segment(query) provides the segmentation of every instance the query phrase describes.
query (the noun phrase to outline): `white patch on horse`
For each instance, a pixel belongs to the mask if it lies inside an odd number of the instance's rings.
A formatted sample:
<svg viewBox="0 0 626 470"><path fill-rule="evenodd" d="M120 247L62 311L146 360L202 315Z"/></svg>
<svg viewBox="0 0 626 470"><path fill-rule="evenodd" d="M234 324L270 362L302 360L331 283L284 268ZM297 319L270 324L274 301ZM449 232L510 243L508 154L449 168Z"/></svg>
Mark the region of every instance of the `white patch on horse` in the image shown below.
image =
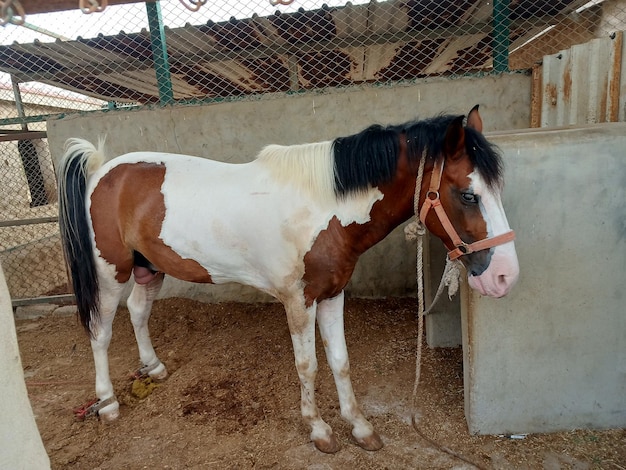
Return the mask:
<svg viewBox="0 0 626 470"><path fill-rule="evenodd" d="M181 257L193 259L206 269L215 283L236 282L247 284L270 293L289 287L286 283L295 281L304 275L303 257L311 248L319 233L327 228L334 216L345 226L354 223L364 224L370 220L370 213L375 202L381 200L383 195L377 188L337 201L332 190L334 204L330 205L322 189L309 187L304 192L290 180L277 180L276 166L268 165L266 160L259 159L249 163L233 165L204 159L160 156L160 161L167 167L162 188L166 210L160 235L161 240ZM319 195L318 199L312 199L312 191Z"/></svg>
<svg viewBox="0 0 626 470"><path fill-rule="evenodd" d="M511 241L492 248L494 250L488 268L479 276L469 276L468 281L471 287L477 290L483 295L488 295L494 297L502 297L508 293L515 283L508 282L509 279L517 279L519 272L519 266L514 243ZM507 232L511 230L502 204L500 195L486 185L478 172L474 171L469 176L471 183L470 187L479 198L479 205L482 216L486 223L489 237L493 237Z"/></svg>
<svg viewBox="0 0 626 470"><path fill-rule="evenodd" d="M487 187L479 173L474 170L469 176L471 183L470 187L479 198L479 206L484 219L487 225L488 237L492 237L511 230L499 195L495 193L493 189Z"/></svg>

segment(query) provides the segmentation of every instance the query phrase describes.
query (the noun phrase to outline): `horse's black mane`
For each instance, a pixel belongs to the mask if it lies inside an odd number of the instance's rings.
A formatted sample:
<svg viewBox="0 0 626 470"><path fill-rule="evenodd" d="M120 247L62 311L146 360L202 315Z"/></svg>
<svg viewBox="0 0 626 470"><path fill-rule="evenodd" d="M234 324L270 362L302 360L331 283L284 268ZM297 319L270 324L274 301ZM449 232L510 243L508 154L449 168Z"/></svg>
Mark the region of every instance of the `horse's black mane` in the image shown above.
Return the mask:
<svg viewBox="0 0 626 470"><path fill-rule="evenodd" d="M407 142L407 149L409 161L417 166L425 147L427 151L427 159L432 160L439 158L442 154L445 136L449 125L460 116L454 115L441 115L429 119L390 126L373 125L355 135L335 139L333 143L335 174L335 193L340 196L359 191L391 181L396 171L400 148L400 138L405 138ZM481 133L471 128L465 127L465 139L467 155L488 186L494 186L501 183L503 170L502 158L496 146L487 141Z"/></svg>

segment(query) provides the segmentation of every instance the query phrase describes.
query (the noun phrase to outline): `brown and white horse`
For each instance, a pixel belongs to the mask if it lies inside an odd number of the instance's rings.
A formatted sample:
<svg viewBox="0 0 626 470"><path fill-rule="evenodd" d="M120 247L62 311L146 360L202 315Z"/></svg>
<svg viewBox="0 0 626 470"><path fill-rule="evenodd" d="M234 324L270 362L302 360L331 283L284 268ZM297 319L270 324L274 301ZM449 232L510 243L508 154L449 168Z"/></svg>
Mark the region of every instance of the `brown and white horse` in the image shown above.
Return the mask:
<svg viewBox="0 0 626 470"><path fill-rule="evenodd" d="M360 255L413 215L416 179L422 158L424 179L418 194L424 223L466 266L471 286L487 296L504 297L517 280L519 270L513 239L500 199L502 184L502 161L497 151L482 135L482 124L477 105L467 117L445 115L395 126L372 126L357 134L325 142L284 147L273 145L265 148L254 161L243 164L229 164L191 156L150 152L132 152L104 163L102 143L97 148L83 139L69 139L59 170L61 232L82 324L90 335L95 364L97 401L88 411L108 421L116 418L120 412L109 374L107 351L112 333L112 323L125 283L134 275L134 286L128 302L144 372L159 380L167 376L166 368L154 352L148 329L149 312L166 274L190 282L213 283L237 282L255 287L279 299L285 307L301 388L301 409L304 420L311 426L311 439L322 452L336 452L340 445L316 407L314 382L317 370L314 327L317 320L338 393L342 416L352 425L352 433L359 445L368 450L379 450L383 442L358 407L351 383L343 320L344 291Z"/></svg>

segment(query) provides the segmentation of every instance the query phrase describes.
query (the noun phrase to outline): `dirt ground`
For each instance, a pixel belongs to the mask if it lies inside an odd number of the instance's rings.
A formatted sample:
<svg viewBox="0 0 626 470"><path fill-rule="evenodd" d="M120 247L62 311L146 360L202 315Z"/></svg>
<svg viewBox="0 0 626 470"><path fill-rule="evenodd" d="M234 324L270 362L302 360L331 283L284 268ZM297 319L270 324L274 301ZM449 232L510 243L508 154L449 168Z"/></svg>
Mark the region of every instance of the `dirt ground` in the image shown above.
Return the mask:
<svg viewBox="0 0 626 470"><path fill-rule="evenodd" d="M34 320L17 320L17 328L28 392L43 440L54 469L173 469L196 468L235 469L258 468L293 469L512 469L626 469L626 430L578 431L522 436L469 436L463 413L462 350L424 348L417 409L419 434L410 424L410 407L415 371L416 327L414 299L346 300L346 333L356 397L386 444L379 452L365 452L352 441L349 427L340 419L335 386L321 349L317 348L320 367L316 397L322 413L343 446L337 454L325 455L314 449L299 413L299 388L285 315L280 304L206 304L180 299L157 300L150 323L155 348L172 375L142 399L133 394L132 372L138 367L138 353L126 309L118 310L110 352L111 373L121 407L121 418L107 425L96 420L75 421L72 410L94 397L94 370L88 339L73 316L52 315ZM135 392L140 395L147 390L135 382Z"/></svg>

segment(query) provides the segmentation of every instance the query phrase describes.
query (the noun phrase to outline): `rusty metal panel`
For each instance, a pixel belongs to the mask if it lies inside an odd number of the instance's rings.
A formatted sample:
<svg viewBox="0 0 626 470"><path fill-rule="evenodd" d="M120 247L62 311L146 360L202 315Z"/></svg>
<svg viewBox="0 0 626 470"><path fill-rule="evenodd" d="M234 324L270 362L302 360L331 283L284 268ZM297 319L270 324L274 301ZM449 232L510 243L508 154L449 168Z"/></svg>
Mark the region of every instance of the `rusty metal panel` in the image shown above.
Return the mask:
<svg viewBox="0 0 626 470"><path fill-rule="evenodd" d="M593 40L587 43L578 45L553 55L544 56L542 71L541 127L550 127L619 121L621 112L623 120L624 96L621 85L623 46L623 32L618 32L609 37Z"/></svg>

